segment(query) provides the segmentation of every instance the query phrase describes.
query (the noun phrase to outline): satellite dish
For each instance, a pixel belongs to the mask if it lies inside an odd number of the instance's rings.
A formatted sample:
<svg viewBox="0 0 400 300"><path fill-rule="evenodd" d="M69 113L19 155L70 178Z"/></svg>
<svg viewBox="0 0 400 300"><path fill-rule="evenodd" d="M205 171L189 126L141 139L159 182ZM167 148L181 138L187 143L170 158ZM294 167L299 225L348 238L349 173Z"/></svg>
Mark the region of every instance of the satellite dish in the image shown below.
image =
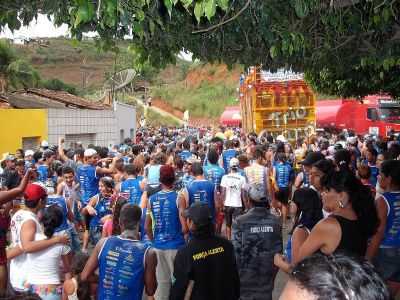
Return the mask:
<svg viewBox="0 0 400 300"><path fill-rule="evenodd" d="M125 69L115 74L109 79L105 82L103 87L105 91L110 90L118 91L119 90L125 87L131 83L135 77L137 73L134 69Z"/></svg>

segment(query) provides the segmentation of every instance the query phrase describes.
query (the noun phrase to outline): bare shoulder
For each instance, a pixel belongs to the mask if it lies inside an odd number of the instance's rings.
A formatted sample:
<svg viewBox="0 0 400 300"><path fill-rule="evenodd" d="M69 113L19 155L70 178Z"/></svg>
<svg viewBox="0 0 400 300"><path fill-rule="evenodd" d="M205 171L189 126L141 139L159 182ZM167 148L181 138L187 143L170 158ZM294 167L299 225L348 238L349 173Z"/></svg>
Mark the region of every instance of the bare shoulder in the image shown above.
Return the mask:
<svg viewBox="0 0 400 300"><path fill-rule="evenodd" d="M64 282L63 287L64 290L67 295L71 295L73 294L75 290L75 286L73 280L71 279L69 279Z"/></svg>
<svg viewBox="0 0 400 300"><path fill-rule="evenodd" d="M328 217L321 220L317 223L313 229L314 232L314 230L322 233L322 234L326 233L329 234L335 231L340 230L340 225L336 219L337 218L329 217Z"/></svg>

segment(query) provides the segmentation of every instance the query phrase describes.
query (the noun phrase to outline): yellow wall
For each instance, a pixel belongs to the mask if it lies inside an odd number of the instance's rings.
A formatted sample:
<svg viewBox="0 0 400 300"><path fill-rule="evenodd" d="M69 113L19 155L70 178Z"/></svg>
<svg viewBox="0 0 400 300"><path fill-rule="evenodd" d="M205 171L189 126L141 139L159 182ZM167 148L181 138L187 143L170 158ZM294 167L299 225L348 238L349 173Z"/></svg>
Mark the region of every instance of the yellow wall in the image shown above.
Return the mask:
<svg viewBox="0 0 400 300"><path fill-rule="evenodd" d="M48 134L47 110L43 109L0 109L0 160L3 152L15 153L15 149L22 148L22 138L27 137L38 137L39 141L47 140Z"/></svg>

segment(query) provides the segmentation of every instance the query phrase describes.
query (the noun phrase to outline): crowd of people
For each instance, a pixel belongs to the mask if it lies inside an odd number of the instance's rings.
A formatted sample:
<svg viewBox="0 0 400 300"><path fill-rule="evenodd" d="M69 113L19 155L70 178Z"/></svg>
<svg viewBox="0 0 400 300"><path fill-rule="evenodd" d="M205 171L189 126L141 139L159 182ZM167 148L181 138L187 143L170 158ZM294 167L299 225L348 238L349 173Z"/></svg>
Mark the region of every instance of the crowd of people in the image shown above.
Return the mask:
<svg viewBox="0 0 400 300"><path fill-rule="evenodd" d="M289 273L289 280L281 295L281 300L344 299L390 299L400 292L400 143L395 135L386 140L370 136L357 136L350 132L317 134L299 139L292 144L282 135L274 137L266 132L245 134L239 128L151 128L141 127L134 138L108 148L92 145L67 148L62 137L56 146L43 142L40 148L4 154L0 171L0 299L43 299L47 300L128 299L271 299L278 270Z"/></svg>

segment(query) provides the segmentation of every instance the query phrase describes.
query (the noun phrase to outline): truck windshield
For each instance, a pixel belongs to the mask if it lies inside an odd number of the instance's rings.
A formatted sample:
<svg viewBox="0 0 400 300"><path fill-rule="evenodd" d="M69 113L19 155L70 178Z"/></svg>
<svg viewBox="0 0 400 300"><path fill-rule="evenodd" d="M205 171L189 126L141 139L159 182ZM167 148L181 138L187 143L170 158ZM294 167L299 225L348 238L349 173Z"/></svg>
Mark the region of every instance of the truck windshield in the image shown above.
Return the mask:
<svg viewBox="0 0 400 300"><path fill-rule="evenodd" d="M400 124L400 107L386 107L384 108L380 108L380 118L383 122L384 121L391 123L395 123Z"/></svg>

